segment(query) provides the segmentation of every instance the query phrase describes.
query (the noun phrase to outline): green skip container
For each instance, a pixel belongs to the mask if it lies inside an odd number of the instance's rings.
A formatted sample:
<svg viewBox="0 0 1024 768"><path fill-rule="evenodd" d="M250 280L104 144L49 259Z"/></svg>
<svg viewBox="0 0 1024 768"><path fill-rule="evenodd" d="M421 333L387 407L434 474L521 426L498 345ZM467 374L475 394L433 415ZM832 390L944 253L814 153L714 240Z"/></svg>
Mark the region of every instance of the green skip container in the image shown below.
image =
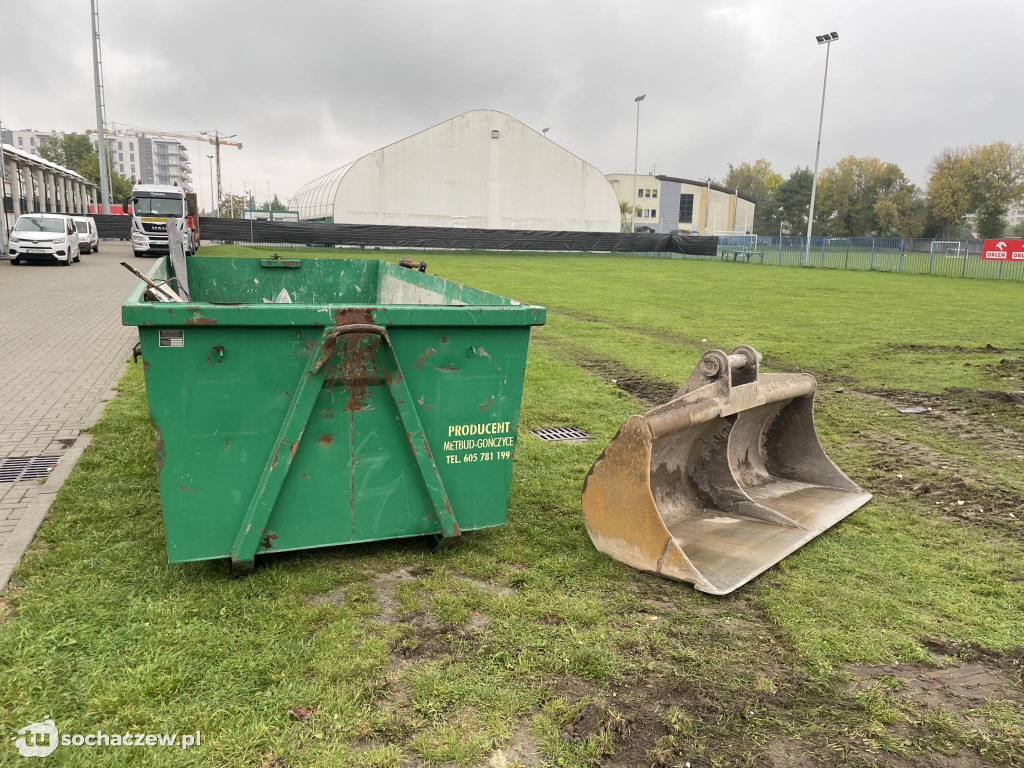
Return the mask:
<svg viewBox="0 0 1024 768"><path fill-rule="evenodd" d="M156 435L156 455L169 561L179 562L229 558L235 574L251 572L257 554L417 536L433 536L442 546L469 530L503 525L506 519L530 328L545 323L546 310L379 260L190 257L187 261L188 300L184 303L148 301L142 282L122 307L122 323L139 328L150 413ZM177 277L168 259L157 261L151 277L158 282Z"/></svg>

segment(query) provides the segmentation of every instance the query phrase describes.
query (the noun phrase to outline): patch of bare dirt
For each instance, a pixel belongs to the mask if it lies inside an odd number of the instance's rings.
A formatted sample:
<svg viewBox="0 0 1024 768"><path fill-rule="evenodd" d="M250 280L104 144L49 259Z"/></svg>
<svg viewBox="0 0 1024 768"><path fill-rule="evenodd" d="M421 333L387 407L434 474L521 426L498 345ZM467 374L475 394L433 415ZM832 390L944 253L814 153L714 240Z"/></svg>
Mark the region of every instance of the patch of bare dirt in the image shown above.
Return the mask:
<svg viewBox="0 0 1024 768"><path fill-rule="evenodd" d="M346 599L346 593L344 585L339 585L329 592L313 596L307 600L307 605L314 606L323 604L340 605L344 603Z"/></svg>
<svg viewBox="0 0 1024 768"><path fill-rule="evenodd" d="M658 405L668 402L678 390L680 386L643 375L614 361L588 358L577 360L580 366L645 404Z"/></svg>
<svg viewBox="0 0 1024 768"><path fill-rule="evenodd" d="M652 674L648 677L601 687L592 681L572 677L560 678L549 684L555 694L566 701L584 704L572 719L562 724L561 736L567 743L580 743L594 738L607 747L596 763L604 768L626 768L682 765L693 757L699 744L727 745L716 756L729 765L750 765L750 745L731 744L731 733L735 719L746 717L751 708L761 708L765 694L736 695L717 688L699 674L674 677ZM721 627L715 622L708 626L708 631L722 636L723 647L737 647L748 641L764 644L759 635L761 627ZM775 655L775 646L769 644L765 660ZM738 637L749 630L750 637ZM793 690L792 679L786 690Z"/></svg>
<svg viewBox="0 0 1024 768"><path fill-rule="evenodd" d="M561 735L563 740L570 743L584 742L594 737L606 737L610 747L600 760L600 766L629 766L652 765L650 756L664 749L663 740L672 733L664 719L672 701L685 700L696 706L694 692L681 690L686 684L681 681L656 680L632 689L619 688L606 691L584 705L573 719L563 725ZM671 750L657 762L671 765Z"/></svg>
<svg viewBox="0 0 1024 768"><path fill-rule="evenodd" d="M882 490L892 490L910 494L930 503L935 510L960 521L999 526L1006 530L1015 530L1024 536L1024 529L1019 512L1024 508L1024 497L1019 490L1003 486L990 478L980 476L978 470L934 449L881 432L867 432L862 435L864 444L868 445L875 451L872 466L880 475L870 485L877 488L880 480L887 485Z"/></svg>
<svg viewBox="0 0 1024 768"><path fill-rule="evenodd" d="M401 666L409 663L431 660L448 655L451 649L450 642L452 632L446 629L428 615L420 613L407 618L403 623L407 628L407 632L393 645L394 665Z"/></svg>
<svg viewBox="0 0 1024 768"><path fill-rule="evenodd" d="M1000 652L987 649L973 643L966 643L938 638L926 638L922 642L932 655L938 660L949 658L965 661L982 661L991 666L1003 670L1017 686L1024 684L1024 644L1005 652Z"/></svg>
<svg viewBox="0 0 1024 768"><path fill-rule="evenodd" d="M989 768L994 764L976 753L964 751L953 755L948 755L938 752L933 752L925 756L915 756L889 755L877 758L871 765L881 768Z"/></svg>
<svg viewBox="0 0 1024 768"><path fill-rule="evenodd" d="M981 664L965 663L944 667L935 667L913 663L877 667L860 665L846 668L863 683L860 687L873 687L881 678L892 678L903 683L905 687L898 689L898 695L929 709L954 711L959 714L982 705L988 700L1011 700L1018 697L1009 682L1000 672L992 670Z"/></svg>
<svg viewBox="0 0 1024 768"><path fill-rule="evenodd" d="M634 713L625 707L595 702L591 702L584 705L572 721L564 725L561 732L563 740L572 743L580 743L600 732L606 733L614 743L622 743L632 732L635 725ZM657 715L657 712L648 712L648 716Z"/></svg>
<svg viewBox="0 0 1024 768"><path fill-rule="evenodd" d="M442 658L451 655L453 641L460 640L475 642L480 634L486 631L489 626L489 620L485 615L474 611L462 627L452 627L441 624L426 613L417 613L395 622L406 630L392 646L393 655L392 666L399 667L409 664Z"/></svg>
<svg viewBox="0 0 1024 768"><path fill-rule="evenodd" d="M943 766L950 768L972 768L986 763L970 750L950 757L930 751L927 756L907 757L888 754L851 739L839 724L813 740L777 739L763 745L737 739L737 723L748 718L777 717L785 724L791 717L801 718L827 700L841 722L840 713L860 711L855 699L813 681L799 665L793 665L782 649L787 645L756 605L718 601L699 608L707 622L701 626L702 641L734 652L737 662L729 674L767 683L739 690L702 674L698 665L687 668L679 677L655 673L629 682L602 685L574 678L559 679L550 685L558 697L581 706L576 715L562 724L561 737L570 744L592 740L607 747L594 763L602 768L646 768L657 766L707 765L712 757L721 765L802 768L839 765L908 768ZM934 653L957 656L956 664L986 664L981 651L956 647ZM965 674L956 684L973 695L994 690L992 680L972 679ZM1017 668L1012 655L1006 655L987 670L996 674ZM1000 694L1014 677L1002 676ZM680 661L673 658L671 667L682 672ZM680 639L693 640L692 635L681 630ZM639 654L652 654L652 648L636 649ZM674 626L668 626L668 634L675 636ZM672 623L686 623L675 617ZM967 708L978 706L975 699Z"/></svg>
<svg viewBox="0 0 1024 768"><path fill-rule="evenodd" d="M575 702L594 695L600 690L601 686L592 680L571 675L563 675L549 679L544 682L544 687L551 691L552 695L568 702Z"/></svg>
<svg viewBox="0 0 1024 768"><path fill-rule="evenodd" d="M835 764L823 756L812 758L810 745L794 742L786 744L792 755L801 755L799 760L789 759L772 763L754 744L737 742L732 732L735 722L751 715L762 706L755 695L719 697L712 688L681 679L660 677L637 682L631 686L614 686L592 695L573 719L562 725L561 737L567 743L581 743L595 737L606 744L606 751L595 763L603 768L646 768L657 766L707 765L710 754L722 765L739 766L772 765L797 767Z"/></svg>
<svg viewBox="0 0 1024 768"><path fill-rule="evenodd" d="M1002 354L1011 351L1024 351L1022 348L1002 348L987 344L983 347L967 347L959 345L936 345L903 344L899 345L890 345L890 349L897 351L932 353L938 352L943 353L980 354Z"/></svg>
<svg viewBox="0 0 1024 768"><path fill-rule="evenodd" d="M823 765L798 742L779 740L768 743L765 749L764 756L766 768L813 768Z"/></svg>
<svg viewBox="0 0 1024 768"><path fill-rule="evenodd" d="M647 609L653 614L660 616L670 615L678 610L678 606L675 601L667 598L657 597L647 597L643 602Z"/></svg>
<svg viewBox="0 0 1024 768"><path fill-rule="evenodd" d="M376 574L372 581L377 600L379 611L378 620L384 623L391 624L395 623L398 619L399 602L395 596L395 590L398 585L413 582L417 577L420 571L410 568L404 568L389 572Z"/></svg>
<svg viewBox="0 0 1024 768"><path fill-rule="evenodd" d="M925 768L930 765L945 768L973 768L989 764L974 753L964 752L951 756L931 752L926 756L897 756L869 751L861 744L845 740L839 732L818 744L796 739L779 739L762 746L736 741L733 731L735 721L754 715L763 705L755 696L721 699L711 690L691 685L686 680L654 679L627 689L615 687L602 691L591 698L576 716L562 726L561 738L570 743L580 743L596 736L608 744L606 752L594 761L600 768L649 768L657 766L707 765L711 755L723 766L768 766L772 768L806 768L842 765L902 768ZM961 680L962 687L973 692L971 680ZM974 699L965 708L970 709L984 702ZM792 691L794 681L781 686ZM787 693L779 693L774 699L784 698Z"/></svg>
<svg viewBox="0 0 1024 768"><path fill-rule="evenodd" d="M530 732L528 723L520 723L508 743L493 752L488 759L487 764L488 768L507 768L511 765L522 766L526 768L540 767L544 763L535 740Z"/></svg>
<svg viewBox="0 0 1024 768"><path fill-rule="evenodd" d="M944 395L933 395L896 390L854 390L849 393L880 401L896 409L919 406L932 409L926 413L904 416L910 419L922 419L938 429L978 445L999 455L1024 458L1024 435L1003 423L994 423L985 417L985 403L999 407L1024 403L1024 394L948 389Z"/></svg>
<svg viewBox="0 0 1024 768"><path fill-rule="evenodd" d="M1003 358L996 364L986 364L985 368L989 372L997 375L1001 375L1005 378L1013 380L1024 380L1024 358Z"/></svg>
<svg viewBox="0 0 1024 768"><path fill-rule="evenodd" d="M461 574L453 574L453 578L464 583L473 585L490 594L503 597L510 596L515 594L515 590L511 588L486 580L478 579Z"/></svg>
<svg viewBox="0 0 1024 768"><path fill-rule="evenodd" d="M964 721L971 722L968 712L981 706L988 700L1024 702L1021 675L1024 670L1024 645L1007 654L1000 654L972 645L940 640L930 640L925 642L934 660L933 664L909 663L878 666L866 665L850 665L845 670L853 676L851 690L863 690L880 686L906 701L929 710L947 710L957 715Z"/></svg>
<svg viewBox="0 0 1024 768"><path fill-rule="evenodd" d="M470 615L464 627L464 629L472 633L478 633L486 631L490 624L489 618L485 615L477 611L473 611Z"/></svg>
<svg viewBox="0 0 1024 768"><path fill-rule="evenodd" d="M960 388L949 388L947 391L950 395L961 398L968 398L980 400L985 402L996 403L1006 405L1017 405L1024 404L1024 391L1014 391L1008 392L1004 391L984 390L968 390Z"/></svg>

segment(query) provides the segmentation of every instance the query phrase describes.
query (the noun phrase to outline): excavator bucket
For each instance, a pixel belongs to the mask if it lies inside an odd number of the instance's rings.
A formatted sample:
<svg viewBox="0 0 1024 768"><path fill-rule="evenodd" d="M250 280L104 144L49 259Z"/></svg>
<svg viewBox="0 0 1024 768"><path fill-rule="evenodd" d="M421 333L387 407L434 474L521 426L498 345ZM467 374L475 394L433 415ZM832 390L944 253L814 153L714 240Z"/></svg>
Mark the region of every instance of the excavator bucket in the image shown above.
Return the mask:
<svg viewBox="0 0 1024 768"><path fill-rule="evenodd" d="M739 346L730 355L715 349L704 354L695 372L668 403L628 419L592 467L583 485L582 506L588 533L597 549L635 568L693 584L698 590L717 595L732 592L865 504L872 496L849 479L824 453L813 426L813 400L817 382L810 374L759 374L760 355L750 346Z"/></svg>

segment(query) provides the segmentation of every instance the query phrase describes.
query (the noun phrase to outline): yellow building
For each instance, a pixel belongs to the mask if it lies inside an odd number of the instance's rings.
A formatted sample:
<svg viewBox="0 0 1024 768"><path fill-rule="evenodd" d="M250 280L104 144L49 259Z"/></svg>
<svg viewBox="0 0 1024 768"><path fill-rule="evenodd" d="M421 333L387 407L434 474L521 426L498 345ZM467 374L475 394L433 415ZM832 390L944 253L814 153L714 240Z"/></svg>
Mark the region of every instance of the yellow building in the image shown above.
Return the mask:
<svg viewBox="0 0 1024 768"><path fill-rule="evenodd" d="M755 201L733 190L712 183L661 175L607 174L607 178L620 201L632 206L634 202L634 187L636 210L635 225L636 231L709 235L751 233L753 226Z"/></svg>

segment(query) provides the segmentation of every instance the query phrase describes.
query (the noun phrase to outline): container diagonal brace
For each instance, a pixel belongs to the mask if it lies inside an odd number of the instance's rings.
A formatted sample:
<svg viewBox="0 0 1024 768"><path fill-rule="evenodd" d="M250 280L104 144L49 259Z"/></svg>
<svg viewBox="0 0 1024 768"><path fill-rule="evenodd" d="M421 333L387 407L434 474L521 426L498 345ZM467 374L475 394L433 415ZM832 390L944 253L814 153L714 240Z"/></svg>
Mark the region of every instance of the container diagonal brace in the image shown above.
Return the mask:
<svg viewBox="0 0 1024 768"><path fill-rule="evenodd" d="M323 384L326 358L333 352L333 347L322 357L318 356L328 343L330 329L324 329L318 343L308 358L298 385L293 395L272 452L263 470L232 549L231 562L232 574L241 575L252 571L256 551L293 461Z"/></svg>
<svg viewBox="0 0 1024 768"><path fill-rule="evenodd" d="M412 398L389 338L385 332L382 337L390 355L380 354L378 359L385 373L385 377L412 452L425 485L441 533L438 547L444 547L461 534L452 507ZM394 371L388 371L388 356L393 364Z"/></svg>
<svg viewBox="0 0 1024 768"><path fill-rule="evenodd" d="M440 547L461 535L449 498L445 489L386 329L373 324L352 324L325 329L308 358L299 383L293 395L273 450L264 468L236 538L231 557L232 572L238 576L253 570L256 552L298 449L324 382L326 363L335 354L339 337L347 334L372 333L381 337L390 354L378 359L424 483L440 530Z"/></svg>

